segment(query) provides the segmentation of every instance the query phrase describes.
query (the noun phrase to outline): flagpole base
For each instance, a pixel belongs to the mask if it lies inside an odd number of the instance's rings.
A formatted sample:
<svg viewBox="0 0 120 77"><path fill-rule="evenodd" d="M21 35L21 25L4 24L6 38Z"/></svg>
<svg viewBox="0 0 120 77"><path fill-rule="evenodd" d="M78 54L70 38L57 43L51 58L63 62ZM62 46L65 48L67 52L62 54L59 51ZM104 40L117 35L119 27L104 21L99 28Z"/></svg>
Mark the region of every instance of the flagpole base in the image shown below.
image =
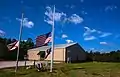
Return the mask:
<svg viewBox="0 0 120 77"><path fill-rule="evenodd" d="M51 73L54 71L50 70L50 74Z"/></svg>

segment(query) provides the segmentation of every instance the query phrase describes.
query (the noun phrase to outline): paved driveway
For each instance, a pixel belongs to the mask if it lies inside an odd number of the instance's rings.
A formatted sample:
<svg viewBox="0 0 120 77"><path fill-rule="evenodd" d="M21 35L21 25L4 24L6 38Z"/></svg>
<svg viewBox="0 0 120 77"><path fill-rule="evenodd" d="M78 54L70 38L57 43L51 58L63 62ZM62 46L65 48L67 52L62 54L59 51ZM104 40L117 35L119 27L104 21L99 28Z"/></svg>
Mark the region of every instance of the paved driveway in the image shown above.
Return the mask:
<svg viewBox="0 0 120 77"><path fill-rule="evenodd" d="M15 67L16 65L16 61L0 61L0 69L3 68L11 67ZM25 61L19 61L18 66L25 66ZM27 67L29 65L33 65L34 63L34 61L27 61L26 63ZM40 62L40 61L36 61L35 64L39 62ZM42 62L43 61L41 61L41 62Z"/></svg>
<svg viewBox="0 0 120 77"><path fill-rule="evenodd" d="M11 67L15 67L16 65L16 61L0 61L0 69L5 68ZM30 65L34 65L34 61L26 61L26 65L29 66ZM25 61L19 61L18 66L25 66ZM41 62L42 63L46 63L44 64L48 63L47 64L51 62L45 61L35 61L35 64L40 63ZM60 62L53 62L56 63L62 63Z"/></svg>

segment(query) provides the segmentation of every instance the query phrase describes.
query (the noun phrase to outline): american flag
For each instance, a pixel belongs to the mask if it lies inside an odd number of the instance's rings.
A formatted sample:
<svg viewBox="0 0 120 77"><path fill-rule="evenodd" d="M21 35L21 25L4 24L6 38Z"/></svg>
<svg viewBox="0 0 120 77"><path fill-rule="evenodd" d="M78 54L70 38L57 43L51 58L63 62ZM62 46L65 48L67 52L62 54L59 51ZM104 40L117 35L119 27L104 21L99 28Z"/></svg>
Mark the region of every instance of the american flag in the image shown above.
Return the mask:
<svg viewBox="0 0 120 77"><path fill-rule="evenodd" d="M19 44L19 41L16 41L12 43L7 45L7 46L9 50L9 51L16 50L14 49L18 48Z"/></svg>
<svg viewBox="0 0 120 77"><path fill-rule="evenodd" d="M51 52L51 48L50 48L48 49L47 49L45 57L45 59L48 57Z"/></svg>
<svg viewBox="0 0 120 77"><path fill-rule="evenodd" d="M36 42L36 47L38 47L42 46L47 45L50 40L47 40L50 38L51 34L51 32L45 34L38 36L37 35Z"/></svg>
<svg viewBox="0 0 120 77"><path fill-rule="evenodd" d="M52 41L51 33L49 33L46 40L45 40L44 44L46 44Z"/></svg>

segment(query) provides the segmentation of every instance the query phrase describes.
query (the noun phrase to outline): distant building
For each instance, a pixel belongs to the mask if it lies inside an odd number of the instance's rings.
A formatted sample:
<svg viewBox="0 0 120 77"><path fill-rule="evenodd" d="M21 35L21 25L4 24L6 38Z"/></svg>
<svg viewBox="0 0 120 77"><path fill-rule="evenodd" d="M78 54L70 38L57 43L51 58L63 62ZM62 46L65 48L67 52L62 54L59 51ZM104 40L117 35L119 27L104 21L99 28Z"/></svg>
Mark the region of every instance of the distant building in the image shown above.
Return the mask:
<svg viewBox="0 0 120 77"><path fill-rule="evenodd" d="M86 54L84 49L77 43L71 43L69 44L63 44L55 45L54 56L54 61L71 62L82 61L84 61L86 60ZM28 52L28 60L39 60L43 57L45 56L45 51L51 47L48 46L44 46L36 48L32 49L29 49ZM51 60L51 54L45 59L46 60Z"/></svg>

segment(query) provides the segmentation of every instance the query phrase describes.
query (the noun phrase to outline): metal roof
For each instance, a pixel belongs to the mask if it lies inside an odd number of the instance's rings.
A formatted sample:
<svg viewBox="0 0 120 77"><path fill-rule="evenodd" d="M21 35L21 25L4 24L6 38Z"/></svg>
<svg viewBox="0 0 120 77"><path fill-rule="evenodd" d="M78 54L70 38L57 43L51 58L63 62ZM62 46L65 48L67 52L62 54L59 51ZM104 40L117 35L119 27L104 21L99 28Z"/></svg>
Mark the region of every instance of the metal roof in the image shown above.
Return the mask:
<svg viewBox="0 0 120 77"><path fill-rule="evenodd" d="M69 43L67 44L59 44L55 45L55 48L65 48L76 44L78 43ZM40 47L27 50L29 51L34 50L35 51L42 50L40 51L45 51L51 47L49 46L44 46Z"/></svg>

